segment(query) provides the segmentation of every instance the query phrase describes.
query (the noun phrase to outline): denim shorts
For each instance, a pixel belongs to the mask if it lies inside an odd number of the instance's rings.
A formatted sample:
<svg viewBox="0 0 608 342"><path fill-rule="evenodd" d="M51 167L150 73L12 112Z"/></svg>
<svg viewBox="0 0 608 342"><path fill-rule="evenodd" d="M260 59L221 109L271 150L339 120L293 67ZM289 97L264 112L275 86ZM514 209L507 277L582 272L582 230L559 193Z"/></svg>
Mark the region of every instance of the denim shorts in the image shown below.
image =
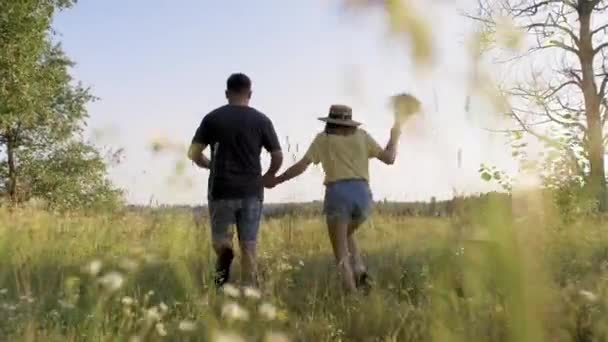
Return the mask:
<svg viewBox="0 0 608 342"><path fill-rule="evenodd" d="M236 225L239 241L246 242L256 241L260 224L263 205L259 198L252 197L252 198L237 199L215 200L209 201L209 209L211 224L212 237L213 241L220 241L232 238L231 226Z"/></svg>
<svg viewBox="0 0 608 342"><path fill-rule="evenodd" d="M357 221L360 222L365 221L371 213L373 205L373 201L371 191L368 182L364 180L342 180L327 185L326 189L324 207L324 212L328 220L334 221L345 222Z"/></svg>

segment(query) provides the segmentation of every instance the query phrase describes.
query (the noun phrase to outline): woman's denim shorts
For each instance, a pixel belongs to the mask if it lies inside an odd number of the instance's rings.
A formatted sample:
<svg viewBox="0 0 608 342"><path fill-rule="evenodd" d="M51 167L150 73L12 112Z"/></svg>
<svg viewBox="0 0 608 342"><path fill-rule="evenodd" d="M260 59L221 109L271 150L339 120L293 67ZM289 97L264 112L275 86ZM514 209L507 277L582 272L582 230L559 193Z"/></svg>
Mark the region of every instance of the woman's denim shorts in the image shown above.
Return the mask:
<svg viewBox="0 0 608 342"><path fill-rule="evenodd" d="M343 180L331 183L327 185L326 189L324 207L324 212L328 220L348 223L352 221L359 222L365 221L371 213L373 205L373 201L371 191L367 180L356 179L354 180Z"/></svg>

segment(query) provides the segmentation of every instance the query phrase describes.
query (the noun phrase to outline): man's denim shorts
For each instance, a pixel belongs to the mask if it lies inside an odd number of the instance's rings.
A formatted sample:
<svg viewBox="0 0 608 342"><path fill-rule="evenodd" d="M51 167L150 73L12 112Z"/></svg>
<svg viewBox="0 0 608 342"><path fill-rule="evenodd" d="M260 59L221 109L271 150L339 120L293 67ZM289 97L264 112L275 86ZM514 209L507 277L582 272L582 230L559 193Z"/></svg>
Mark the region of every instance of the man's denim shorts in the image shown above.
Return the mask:
<svg viewBox="0 0 608 342"><path fill-rule="evenodd" d="M211 221L212 239L216 242L232 238L231 229L232 224L236 225L239 241L248 242L256 241L260 224L263 205L261 199L254 197L249 198L239 199L213 200L209 201L209 210Z"/></svg>
<svg viewBox="0 0 608 342"><path fill-rule="evenodd" d="M367 180L342 180L327 185L325 195L324 212L328 220L348 223L352 221L357 222L362 222L366 220L371 213L373 205L372 194Z"/></svg>

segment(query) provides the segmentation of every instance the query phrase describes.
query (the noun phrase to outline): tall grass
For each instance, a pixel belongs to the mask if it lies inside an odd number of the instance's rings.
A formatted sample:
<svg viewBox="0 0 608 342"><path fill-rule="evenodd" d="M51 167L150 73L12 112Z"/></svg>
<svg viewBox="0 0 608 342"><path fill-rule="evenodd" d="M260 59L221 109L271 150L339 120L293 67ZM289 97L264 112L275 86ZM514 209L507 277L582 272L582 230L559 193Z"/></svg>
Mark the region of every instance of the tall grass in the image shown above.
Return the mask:
<svg viewBox="0 0 608 342"><path fill-rule="evenodd" d="M359 238L376 283L374 291L368 296L345 296L341 293L324 225L320 218L289 218L265 221L260 242L260 266L264 285L259 298L256 290L235 288L218 294L210 284L214 260L208 239L208 227L195 227L189 215L157 212L89 216L77 215L59 217L37 210L0 211L0 340L53 341L142 340L209 341L474 341L603 341L608 338L607 285L608 249L607 226L600 222L581 222L567 226L552 221L534 222L532 218L513 223L505 208L490 203L475 217L446 219L377 217L360 231ZM238 262L232 275L238 279Z"/></svg>

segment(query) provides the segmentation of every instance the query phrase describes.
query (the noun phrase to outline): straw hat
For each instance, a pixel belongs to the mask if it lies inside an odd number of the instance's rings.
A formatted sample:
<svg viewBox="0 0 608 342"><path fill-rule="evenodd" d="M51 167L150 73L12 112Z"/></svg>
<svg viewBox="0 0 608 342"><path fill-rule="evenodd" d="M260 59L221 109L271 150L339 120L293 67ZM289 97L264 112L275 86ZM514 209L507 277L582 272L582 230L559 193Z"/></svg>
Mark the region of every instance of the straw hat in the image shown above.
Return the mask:
<svg viewBox="0 0 608 342"><path fill-rule="evenodd" d="M352 108L348 106L344 105L332 105L330 108L329 113L327 117L317 118L324 122L345 126L354 127L361 125L361 123L356 121L352 120Z"/></svg>

